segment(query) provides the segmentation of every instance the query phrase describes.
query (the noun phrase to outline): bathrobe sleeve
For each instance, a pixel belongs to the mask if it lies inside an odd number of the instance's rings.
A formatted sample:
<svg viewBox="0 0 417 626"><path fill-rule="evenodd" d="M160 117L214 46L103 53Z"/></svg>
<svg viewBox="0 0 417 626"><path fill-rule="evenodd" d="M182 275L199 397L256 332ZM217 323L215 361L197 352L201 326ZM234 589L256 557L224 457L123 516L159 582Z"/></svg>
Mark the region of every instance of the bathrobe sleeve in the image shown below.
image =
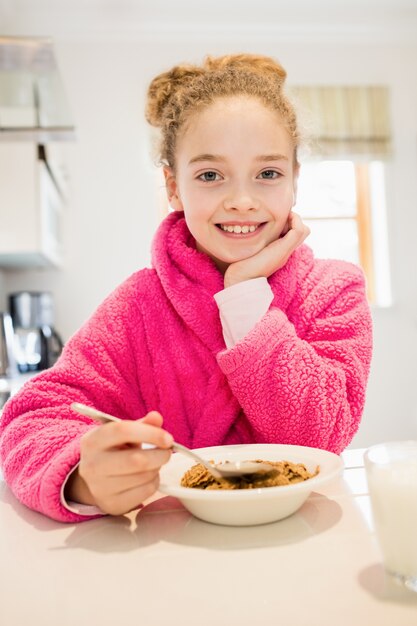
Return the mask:
<svg viewBox="0 0 417 626"><path fill-rule="evenodd" d="M335 261L318 263L305 283L301 284L297 296L298 305L285 312L272 304L268 311L249 333L232 348L218 353L217 360L259 441L303 445L322 448L339 454L348 444L357 430L364 407L366 385L369 373L372 349L372 325L369 307L366 300L364 279L361 270L350 264Z"/></svg>
<svg viewBox="0 0 417 626"><path fill-rule="evenodd" d="M15 495L23 504L56 520L72 523L87 517L70 511L61 503L61 489L68 474L79 461L80 437L89 430L98 426L91 419L74 413L70 407L71 402L85 403L120 417L134 419L142 417L145 413L135 363L138 357L131 348L132 338L141 343L141 319L135 308L134 281L128 280L108 297L86 324L69 340L59 360L54 367L41 373L27 383L5 406L0 423L0 459L4 477Z"/></svg>

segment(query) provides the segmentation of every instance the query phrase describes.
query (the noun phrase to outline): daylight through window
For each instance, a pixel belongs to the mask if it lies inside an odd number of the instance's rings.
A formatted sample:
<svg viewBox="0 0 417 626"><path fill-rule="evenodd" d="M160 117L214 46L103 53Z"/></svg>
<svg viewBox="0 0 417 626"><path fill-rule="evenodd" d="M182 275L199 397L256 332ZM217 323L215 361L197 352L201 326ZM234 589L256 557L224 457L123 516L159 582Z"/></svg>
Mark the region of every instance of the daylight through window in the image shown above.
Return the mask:
<svg viewBox="0 0 417 626"><path fill-rule="evenodd" d="M306 243L312 248L318 258L338 258L361 265L366 277L368 298L370 302L379 306L387 306L391 305L384 185L384 165L379 161L326 160L320 161L313 161L302 163L298 184L297 203L295 209L311 229L311 233Z"/></svg>

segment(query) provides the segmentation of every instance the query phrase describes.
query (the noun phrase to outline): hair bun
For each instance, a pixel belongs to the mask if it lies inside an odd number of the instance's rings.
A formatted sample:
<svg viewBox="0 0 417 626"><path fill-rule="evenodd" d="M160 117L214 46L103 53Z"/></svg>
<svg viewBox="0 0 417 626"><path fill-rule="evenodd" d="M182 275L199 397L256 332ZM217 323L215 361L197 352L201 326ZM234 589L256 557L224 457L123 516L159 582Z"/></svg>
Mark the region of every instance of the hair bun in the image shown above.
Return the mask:
<svg viewBox="0 0 417 626"><path fill-rule="evenodd" d="M277 123L282 123L288 132L294 147L294 159L300 142L296 112L283 87L286 77L286 72L279 62L271 57L253 54L240 53L220 56L207 55L201 65L180 64L155 77L149 85L145 113L147 121L153 126L158 128L161 132L157 133L159 163L167 165L175 170L177 144L180 133L187 129L187 122L191 117L220 99L237 97L254 98L276 114Z"/></svg>
<svg viewBox="0 0 417 626"><path fill-rule="evenodd" d="M164 112L173 95L183 86L197 77L212 72L228 70L239 70L273 78L281 87L286 77L286 72L282 66L271 57L259 55L241 53L216 57L208 55L205 59L201 67L188 64L174 66L171 70L160 74L152 80L148 89L145 116L147 120L152 126L161 127L163 124Z"/></svg>
<svg viewBox="0 0 417 626"><path fill-rule="evenodd" d="M196 66L183 64L174 67L170 70L157 76L149 85L147 96L147 104L145 112L145 117L150 124L157 127L161 126L165 108L172 96L180 86L190 81L197 76L203 74L204 70Z"/></svg>
<svg viewBox="0 0 417 626"><path fill-rule="evenodd" d="M226 55L219 57L207 56L204 61L203 67L208 70L220 70L228 68L242 70L246 70L250 72L264 75L267 74L276 79L280 84L284 83L287 74L283 67L276 61L273 58L261 55L249 54L238 54Z"/></svg>

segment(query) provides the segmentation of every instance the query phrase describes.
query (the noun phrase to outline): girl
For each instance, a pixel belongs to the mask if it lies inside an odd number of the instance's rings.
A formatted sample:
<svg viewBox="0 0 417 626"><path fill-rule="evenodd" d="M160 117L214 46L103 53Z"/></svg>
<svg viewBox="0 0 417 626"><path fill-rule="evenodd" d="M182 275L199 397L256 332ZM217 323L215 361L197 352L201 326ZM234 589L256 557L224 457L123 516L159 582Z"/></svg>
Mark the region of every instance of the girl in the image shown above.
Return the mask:
<svg viewBox="0 0 417 626"><path fill-rule="evenodd" d="M206 59L202 66L177 66L153 79L148 92L147 121L161 129L160 154L172 211L160 226L153 241L152 267L133 274L104 301L89 321L69 340L57 365L34 378L7 404L1 421L0 452L5 479L21 502L57 520L73 522L101 514L122 514L136 508L157 489L159 468L170 459L172 439L191 447L258 442L270 442L313 446L340 453L356 433L362 412L371 356L371 323L362 273L356 266L340 261L317 260L303 242L309 231L294 212L298 172L297 149L300 142L294 109L282 90L286 71L271 58L243 54ZM82 402L124 419L101 427L70 410L71 402ZM154 444L155 449L143 449L141 443Z"/></svg>

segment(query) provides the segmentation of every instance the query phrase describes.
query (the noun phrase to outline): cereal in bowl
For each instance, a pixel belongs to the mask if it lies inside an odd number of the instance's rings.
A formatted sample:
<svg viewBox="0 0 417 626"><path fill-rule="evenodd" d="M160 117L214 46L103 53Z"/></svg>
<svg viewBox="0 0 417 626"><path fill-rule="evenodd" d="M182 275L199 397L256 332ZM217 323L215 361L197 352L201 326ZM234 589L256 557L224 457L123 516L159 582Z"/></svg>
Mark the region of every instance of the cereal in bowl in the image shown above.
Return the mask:
<svg viewBox="0 0 417 626"><path fill-rule="evenodd" d="M251 489L268 487L289 485L305 481L315 476L319 473L319 467L318 465L314 473L309 472L303 463L294 463L287 461L263 461L258 459L253 461L256 463L268 463L272 467L271 471L263 472L230 478L215 478L202 464L197 464L191 467L183 476L181 480L181 486L186 487L200 489Z"/></svg>

